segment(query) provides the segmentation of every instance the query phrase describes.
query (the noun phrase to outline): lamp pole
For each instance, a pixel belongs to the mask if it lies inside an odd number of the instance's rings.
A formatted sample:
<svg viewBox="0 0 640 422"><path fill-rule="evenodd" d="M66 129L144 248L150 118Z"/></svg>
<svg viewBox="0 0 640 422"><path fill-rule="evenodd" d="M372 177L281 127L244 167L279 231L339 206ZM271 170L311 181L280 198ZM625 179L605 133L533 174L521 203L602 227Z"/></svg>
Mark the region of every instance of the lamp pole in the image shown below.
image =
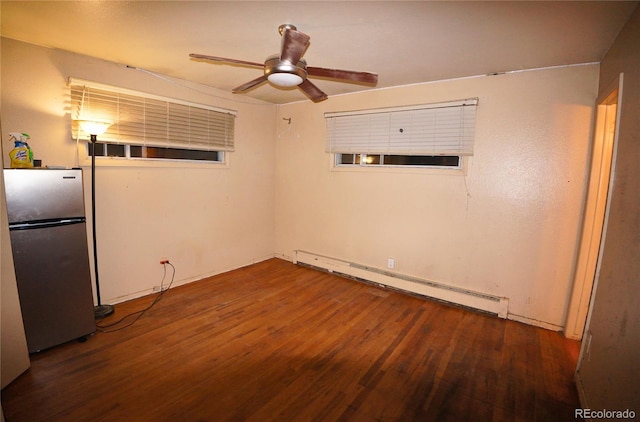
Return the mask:
<svg viewBox="0 0 640 422"><path fill-rule="evenodd" d="M95 171L96 167L95 162L95 145L97 141L97 134L90 134L91 148L91 154L92 158L91 163L91 176L92 180L91 185L91 197L92 219L92 229L94 269L95 283L96 288L97 304L94 308L95 319L101 319L113 313L115 308L111 305L103 305L101 301L99 279L97 247L96 226L95 185Z"/></svg>

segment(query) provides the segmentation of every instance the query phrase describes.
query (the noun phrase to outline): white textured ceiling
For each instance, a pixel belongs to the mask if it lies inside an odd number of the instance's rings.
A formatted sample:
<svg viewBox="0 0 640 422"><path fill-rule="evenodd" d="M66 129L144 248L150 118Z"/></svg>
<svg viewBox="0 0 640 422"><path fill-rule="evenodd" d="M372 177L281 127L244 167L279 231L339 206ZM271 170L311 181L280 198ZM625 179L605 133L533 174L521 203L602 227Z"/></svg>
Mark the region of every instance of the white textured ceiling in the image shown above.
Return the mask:
<svg viewBox="0 0 640 422"><path fill-rule="evenodd" d="M189 52L260 62L280 49L280 38L277 29L280 24L291 23L311 37L311 44L304 56L310 66L374 72L379 74L379 81L376 87L314 79L309 79L330 96L357 91L499 72L583 63L599 62L639 2L633 1L492 2L384 1L285 1L281 2L213 1L2 1L1 6L1 36L41 45L66 50L204 84L226 91L261 75L260 69L201 62L189 59ZM282 90L265 83L243 95L275 103L285 103L307 99L299 89Z"/></svg>

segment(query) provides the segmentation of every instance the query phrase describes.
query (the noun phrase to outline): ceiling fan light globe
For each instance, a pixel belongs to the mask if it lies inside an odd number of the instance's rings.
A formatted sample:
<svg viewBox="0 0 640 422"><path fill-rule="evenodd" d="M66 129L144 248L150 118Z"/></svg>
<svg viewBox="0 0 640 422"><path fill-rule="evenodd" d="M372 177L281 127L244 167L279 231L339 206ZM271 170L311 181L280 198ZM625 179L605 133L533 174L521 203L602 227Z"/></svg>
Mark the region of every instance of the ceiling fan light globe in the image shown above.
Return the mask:
<svg viewBox="0 0 640 422"><path fill-rule="evenodd" d="M303 82L303 78L296 74L288 73L270 73L268 77L269 82L277 86L284 87L291 87L296 86Z"/></svg>

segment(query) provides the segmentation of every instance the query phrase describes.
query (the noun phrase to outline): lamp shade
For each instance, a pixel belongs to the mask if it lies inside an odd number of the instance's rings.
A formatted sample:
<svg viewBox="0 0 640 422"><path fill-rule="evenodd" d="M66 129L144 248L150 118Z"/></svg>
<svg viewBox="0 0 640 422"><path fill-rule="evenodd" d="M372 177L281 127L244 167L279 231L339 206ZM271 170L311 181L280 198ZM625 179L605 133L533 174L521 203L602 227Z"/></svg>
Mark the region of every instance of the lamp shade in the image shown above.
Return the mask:
<svg viewBox="0 0 640 422"><path fill-rule="evenodd" d="M111 126L111 122L104 121L90 120L78 120L79 125L81 130L91 135L101 135Z"/></svg>
<svg viewBox="0 0 640 422"><path fill-rule="evenodd" d="M268 79L272 84L283 87L289 87L296 86L303 82L303 78L296 74L290 73L272 73L268 75Z"/></svg>

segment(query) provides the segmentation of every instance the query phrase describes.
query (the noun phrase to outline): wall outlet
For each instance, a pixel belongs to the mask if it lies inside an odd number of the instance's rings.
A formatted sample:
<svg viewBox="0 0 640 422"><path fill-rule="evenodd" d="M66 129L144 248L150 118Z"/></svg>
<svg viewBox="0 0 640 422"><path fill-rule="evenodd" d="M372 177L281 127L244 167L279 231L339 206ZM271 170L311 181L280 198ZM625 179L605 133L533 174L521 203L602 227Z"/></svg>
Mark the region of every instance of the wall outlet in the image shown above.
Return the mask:
<svg viewBox="0 0 640 422"><path fill-rule="evenodd" d="M393 258L388 258L387 263L387 268L390 269L394 269L395 267L395 259Z"/></svg>

